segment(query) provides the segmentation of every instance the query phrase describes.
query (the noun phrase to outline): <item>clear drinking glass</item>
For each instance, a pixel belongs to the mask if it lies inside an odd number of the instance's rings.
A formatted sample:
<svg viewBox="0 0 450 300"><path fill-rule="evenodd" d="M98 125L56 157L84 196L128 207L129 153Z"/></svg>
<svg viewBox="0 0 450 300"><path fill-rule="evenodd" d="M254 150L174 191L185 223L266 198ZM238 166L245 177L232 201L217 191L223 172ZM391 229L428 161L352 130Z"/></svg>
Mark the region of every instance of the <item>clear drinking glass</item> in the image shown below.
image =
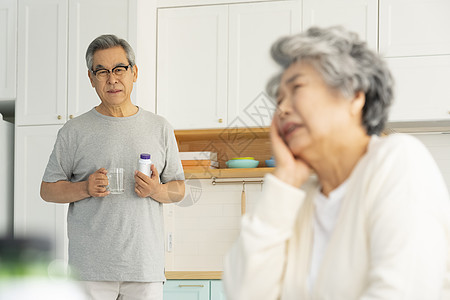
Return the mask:
<svg viewBox="0 0 450 300"><path fill-rule="evenodd" d="M122 168L113 168L109 169L107 174L108 180L108 184L107 188L110 192L112 194L122 194L124 191L124 169Z"/></svg>

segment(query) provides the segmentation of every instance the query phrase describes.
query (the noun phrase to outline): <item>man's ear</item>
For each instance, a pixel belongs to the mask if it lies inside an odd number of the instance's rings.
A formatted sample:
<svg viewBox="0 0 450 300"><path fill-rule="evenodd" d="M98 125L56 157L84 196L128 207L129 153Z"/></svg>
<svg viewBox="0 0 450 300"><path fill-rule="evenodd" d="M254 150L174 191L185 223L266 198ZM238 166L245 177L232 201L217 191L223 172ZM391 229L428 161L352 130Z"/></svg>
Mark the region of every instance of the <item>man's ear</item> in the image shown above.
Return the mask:
<svg viewBox="0 0 450 300"><path fill-rule="evenodd" d="M137 65L135 65L131 68L134 68L132 69L133 73L133 82L136 82L137 81L138 73L138 69Z"/></svg>
<svg viewBox="0 0 450 300"><path fill-rule="evenodd" d="M93 79L94 81L93 76L94 76L92 72L89 70L88 71L88 76L90 80L91 84L91 85L94 89L95 86L94 85Z"/></svg>

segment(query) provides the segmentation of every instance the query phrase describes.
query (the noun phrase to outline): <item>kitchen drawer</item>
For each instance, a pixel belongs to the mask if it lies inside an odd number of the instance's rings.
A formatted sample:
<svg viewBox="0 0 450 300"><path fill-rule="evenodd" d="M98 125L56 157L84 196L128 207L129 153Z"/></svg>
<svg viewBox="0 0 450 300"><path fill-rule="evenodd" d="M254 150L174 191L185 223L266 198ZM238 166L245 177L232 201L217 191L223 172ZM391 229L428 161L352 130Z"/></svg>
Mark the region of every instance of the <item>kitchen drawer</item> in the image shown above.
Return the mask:
<svg viewBox="0 0 450 300"><path fill-rule="evenodd" d="M164 286L164 300L226 300L226 299L221 280L168 280Z"/></svg>
<svg viewBox="0 0 450 300"><path fill-rule="evenodd" d="M164 286L164 300L210 300L210 280L168 280Z"/></svg>

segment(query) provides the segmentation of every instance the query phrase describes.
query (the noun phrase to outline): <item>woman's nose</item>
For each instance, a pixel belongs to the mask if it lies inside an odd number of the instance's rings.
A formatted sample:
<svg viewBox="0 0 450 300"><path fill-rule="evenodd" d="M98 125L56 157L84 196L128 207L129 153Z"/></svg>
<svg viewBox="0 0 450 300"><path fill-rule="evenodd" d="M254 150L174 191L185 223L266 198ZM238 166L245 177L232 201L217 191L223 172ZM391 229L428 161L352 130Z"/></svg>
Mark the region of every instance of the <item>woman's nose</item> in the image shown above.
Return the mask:
<svg viewBox="0 0 450 300"><path fill-rule="evenodd" d="M281 117L290 114L292 107L291 107L289 99L285 98L283 98L278 104L276 109L276 113Z"/></svg>

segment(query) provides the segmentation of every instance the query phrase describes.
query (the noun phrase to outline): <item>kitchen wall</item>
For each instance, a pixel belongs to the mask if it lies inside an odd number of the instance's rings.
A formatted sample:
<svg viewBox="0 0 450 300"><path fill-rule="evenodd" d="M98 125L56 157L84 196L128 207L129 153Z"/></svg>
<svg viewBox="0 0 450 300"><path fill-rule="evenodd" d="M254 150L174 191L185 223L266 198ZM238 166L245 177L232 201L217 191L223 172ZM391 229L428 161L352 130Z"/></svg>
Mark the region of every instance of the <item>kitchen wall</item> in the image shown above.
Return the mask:
<svg viewBox="0 0 450 300"><path fill-rule="evenodd" d="M427 147L437 163L446 183L448 189L450 192L450 132L445 133L425 133L411 134L422 141Z"/></svg>
<svg viewBox="0 0 450 300"><path fill-rule="evenodd" d="M241 208L240 203L242 188L242 184L230 184L212 185L210 180L187 180L186 185L186 194L190 196L178 204L165 205L165 216L166 238L168 233L172 233L172 248L170 252L166 251L166 270L189 271L218 271L223 270L223 258L239 234ZM425 144L436 161L444 177L448 190L450 190L450 134L412 134ZM247 209L252 210L261 195L261 184L245 184Z"/></svg>
<svg viewBox="0 0 450 300"><path fill-rule="evenodd" d="M171 252L166 251L166 270L188 271L215 271L222 270L224 256L238 236L240 227L242 184L220 184L212 185L211 180L206 179L202 180L186 180L186 191L187 197L181 203L165 205L165 217L166 239L169 233L173 233L173 247ZM252 210L261 194L262 186L258 183L248 183L244 185L247 205L247 211ZM252 180L250 177L244 180Z"/></svg>

